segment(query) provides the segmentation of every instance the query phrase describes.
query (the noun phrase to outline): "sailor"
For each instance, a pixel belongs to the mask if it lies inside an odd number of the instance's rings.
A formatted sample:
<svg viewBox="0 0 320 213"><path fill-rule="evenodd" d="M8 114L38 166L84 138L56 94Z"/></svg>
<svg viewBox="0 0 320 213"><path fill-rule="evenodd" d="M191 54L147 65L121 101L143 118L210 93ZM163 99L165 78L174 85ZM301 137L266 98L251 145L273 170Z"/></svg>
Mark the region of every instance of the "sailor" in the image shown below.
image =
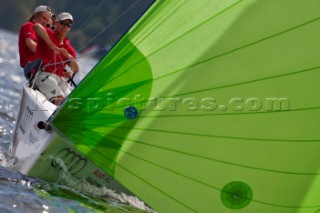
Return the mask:
<svg viewBox="0 0 320 213"><path fill-rule="evenodd" d="M21 26L19 34L19 39L18 43L20 59L20 66L23 68L28 61L32 61L36 59L35 55L37 44L37 40L38 40L35 32L33 28L34 24L37 23L41 24L42 26L46 26L51 20L52 15L50 7L43 5L39 5L41 6L36 7L32 15L28 18L28 22L25 23Z"/></svg>
<svg viewBox="0 0 320 213"><path fill-rule="evenodd" d="M76 57L76 53L70 42L66 37L67 34L70 30L73 23L73 18L71 14L66 12L58 14L55 24L55 30L53 31L38 23L33 26L39 38L36 54L36 58L41 58L43 61L41 67L42 72L38 75L35 83L40 92L42 92L50 102L60 106L61 101L72 91L66 80L72 78L72 72L65 71L67 66L76 74L79 70L79 66Z"/></svg>

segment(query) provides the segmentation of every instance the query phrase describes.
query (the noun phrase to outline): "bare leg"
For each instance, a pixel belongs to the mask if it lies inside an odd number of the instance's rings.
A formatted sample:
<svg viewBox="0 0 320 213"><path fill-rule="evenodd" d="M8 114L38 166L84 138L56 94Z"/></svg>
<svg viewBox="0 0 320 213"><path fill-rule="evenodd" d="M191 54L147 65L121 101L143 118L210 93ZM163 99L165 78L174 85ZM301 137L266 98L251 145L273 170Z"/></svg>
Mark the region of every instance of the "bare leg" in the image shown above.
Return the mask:
<svg viewBox="0 0 320 213"><path fill-rule="evenodd" d="M52 97L49 101L54 104L58 106L59 106L64 99L64 97L62 96L54 96L56 97Z"/></svg>

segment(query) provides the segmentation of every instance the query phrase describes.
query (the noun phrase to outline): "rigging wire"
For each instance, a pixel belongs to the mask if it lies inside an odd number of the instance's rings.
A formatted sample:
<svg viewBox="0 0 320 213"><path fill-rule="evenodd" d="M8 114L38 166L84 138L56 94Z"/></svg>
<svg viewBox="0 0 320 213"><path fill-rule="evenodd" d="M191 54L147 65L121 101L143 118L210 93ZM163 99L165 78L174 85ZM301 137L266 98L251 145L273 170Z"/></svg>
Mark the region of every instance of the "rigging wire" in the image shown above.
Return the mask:
<svg viewBox="0 0 320 213"><path fill-rule="evenodd" d="M99 4L91 13L82 23L79 28L75 31L73 35L70 39L72 39L80 29L82 29L85 24L89 21L96 12L99 8L100 10L100 6L101 8L102 6L107 0L105 0Z"/></svg>
<svg viewBox="0 0 320 213"><path fill-rule="evenodd" d="M84 45L79 49L79 52L85 48L90 43L95 39L102 33L109 28L115 23L129 11L141 1L142 0L138 0L134 3L128 8L117 17L109 24L105 27L98 33L92 38Z"/></svg>

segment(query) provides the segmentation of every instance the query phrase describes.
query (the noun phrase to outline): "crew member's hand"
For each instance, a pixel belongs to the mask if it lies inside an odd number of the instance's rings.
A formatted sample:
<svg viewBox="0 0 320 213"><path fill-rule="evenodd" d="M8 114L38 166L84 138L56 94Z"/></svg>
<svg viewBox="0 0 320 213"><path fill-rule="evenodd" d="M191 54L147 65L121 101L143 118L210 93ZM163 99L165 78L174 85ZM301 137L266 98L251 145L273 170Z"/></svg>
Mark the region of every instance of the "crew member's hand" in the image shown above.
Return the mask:
<svg viewBox="0 0 320 213"><path fill-rule="evenodd" d="M60 48L54 45L52 45L51 48L53 50L54 54L59 54L60 52Z"/></svg>
<svg viewBox="0 0 320 213"><path fill-rule="evenodd" d="M60 48L60 52L64 57L69 58L69 55L66 49L64 48Z"/></svg>
<svg viewBox="0 0 320 213"><path fill-rule="evenodd" d="M64 72L63 75L64 77L69 79L72 78L72 74L69 72Z"/></svg>

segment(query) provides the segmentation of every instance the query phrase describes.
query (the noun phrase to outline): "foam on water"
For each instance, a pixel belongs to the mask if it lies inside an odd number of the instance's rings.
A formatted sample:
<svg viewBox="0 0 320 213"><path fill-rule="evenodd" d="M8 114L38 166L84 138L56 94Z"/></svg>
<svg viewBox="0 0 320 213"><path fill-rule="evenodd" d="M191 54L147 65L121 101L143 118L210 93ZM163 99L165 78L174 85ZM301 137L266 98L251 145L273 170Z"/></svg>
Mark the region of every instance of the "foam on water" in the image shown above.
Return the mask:
<svg viewBox="0 0 320 213"><path fill-rule="evenodd" d="M60 178L59 183L62 183L77 191L80 191L92 196L108 198L108 199L112 198L114 201L123 203L128 204L136 208L149 212L155 212L150 208L142 201L136 197L122 193L119 194L112 190L104 186L102 187L98 187L87 182L84 178L82 179L77 178L73 176L69 173L68 168L64 165L64 161L58 158L52 158L56 165L59 165L60 170Z"/></svg>

